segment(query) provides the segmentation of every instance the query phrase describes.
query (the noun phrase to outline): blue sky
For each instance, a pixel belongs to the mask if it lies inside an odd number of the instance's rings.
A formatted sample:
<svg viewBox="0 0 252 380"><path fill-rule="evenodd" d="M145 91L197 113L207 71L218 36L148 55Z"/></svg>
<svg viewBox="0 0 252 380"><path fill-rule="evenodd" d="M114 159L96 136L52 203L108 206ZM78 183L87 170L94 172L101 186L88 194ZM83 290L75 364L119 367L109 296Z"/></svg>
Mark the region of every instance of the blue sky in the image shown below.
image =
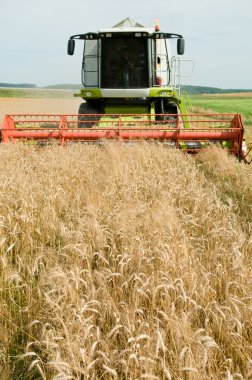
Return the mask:
<svg viewBox="0 0 252 380"><path fill-rule="evenodd" d="M0 82L23 83L33 83L39 85L44 85L64 83L81 83L81 69L82 47L80 42L76 47L76 53L72 58L66 54L67 41L70 35L94 31L104 27L110 27L125 18L129 17L147 26L153 26L155 18L159 18L160 26L163 31L182 34L186 41L186 52L183 58L193 60L196 66L192 77L184 80L184 84L212 86L224 88L252 88L252 47L251 43L252 33L252 0L182 0L178 1L164 0L129 0L125 1L111 0L0 0L0 9L1 13L0 24Z"/></svg>

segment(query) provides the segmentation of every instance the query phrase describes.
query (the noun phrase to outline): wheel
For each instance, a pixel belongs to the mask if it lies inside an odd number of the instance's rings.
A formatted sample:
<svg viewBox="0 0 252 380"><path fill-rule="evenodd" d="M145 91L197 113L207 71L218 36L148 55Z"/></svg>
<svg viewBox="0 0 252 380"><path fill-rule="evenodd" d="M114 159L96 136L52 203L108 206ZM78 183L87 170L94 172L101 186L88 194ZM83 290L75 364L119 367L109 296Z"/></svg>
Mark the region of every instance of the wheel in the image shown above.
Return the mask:
<svg viewBox="0 0 252 380"><path fill-rule="evenodd" d="M101 109L100 104L91 104L93 103L85 102L87 103L82 103L79 108L78 115L78 127L81 128L90 128L98 123L100 119Z"/></svg>
<svg viewBox="0 0 252 380"><path fill-rule="evenodd" d="M170 126L170 127L174 127L176 123L178 111L178 108L175 102L168 102L167 99L158 99L160 100L156 102L155 113L157 114L156 116L156 120L159 121L163 121L163 122L167 121Z"/></svg>

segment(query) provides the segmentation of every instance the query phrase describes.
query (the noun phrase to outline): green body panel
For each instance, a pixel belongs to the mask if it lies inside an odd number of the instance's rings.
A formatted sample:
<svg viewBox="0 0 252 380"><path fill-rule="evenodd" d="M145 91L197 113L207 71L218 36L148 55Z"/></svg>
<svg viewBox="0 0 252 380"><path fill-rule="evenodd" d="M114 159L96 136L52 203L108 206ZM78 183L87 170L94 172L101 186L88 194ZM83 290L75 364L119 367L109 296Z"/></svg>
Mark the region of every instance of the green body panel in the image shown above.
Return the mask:
<svg viewBox="0 0 252 380"><path fill-rule="evenodd" d="M145 106L126 105L109 105L105 106L105 114L149 114L150 112L149 107Z"/></svg>
<svg viewBox="0 0 252 380"><path fill-rule="evenodd" d="M113 114L108 114L101 117L99 123L97 123L97 126L102 128L106 128L111 127L111 125L117 126L119 124L119 120L120 120L125 123L126 122L127 123L128 121L128 125L132 125L132 123L140 121L145 121L149 123L150 122L154 119L153 118L150 114L146 114L142 115L141 114L132 116L130 115L126 115L120 114L120 117L118 118L113 117Z"/></svg>
<svg viewBox="0 0 252 380"><path fill-rule="evenodd" d="M139 121L146 121L150 122L155 120L155 106L154 102L152 103L151 103L150 107L146 106L121 105L109 105L105 106L105 116L100 119L100 126L107 127L106 122L114 122L115 120L113 116L113 114L119 114L122 121L132 123L132 120ZM124 116L126 115L134 115L132 116Z"/></svg>
<svg viewBox="0 0 252 380"><path fill-rule="evenodd" d="M173 88L171 87L153 87L155 88L150 88L150 90L149 97L152 98L159 97L168 98L173 97L175 96L175 92Z"/></svg>
<svg viewBox="0 0 252 380"><path fill-rule="evenodd" d="M102 98L102 96L101 92L99 88L89 88L91 89L86 88L85 89L81 89L79 93L74 94L74 97L80 97L86 100L89 99L93 99Z"/></svg>
<svg viewBox="0 0 252 380"><path fill-rule="evenodd" d="M150 89L148 98L153 99L149 107L140 105L132 105L128 104L122 105L111 104L111 97L110 100L110 104L105 106L104 112L108 115L109 114L146 114L155 115L155 98L162 98L167 99L172 102L177 104L181 114L183 115L182 118L185 128L190 128L189 122L187 116L186 117L187 111L185 101L183 97L177 95L176 91L171 87L152 87ZM80 89L80 93L74 94L74 96L78 96L82 98L87 101L93 99L105 99L102 95L101 89L98 88ZM154 116L151 116L150 120L154 120Z"/></svg>
<svg viewBox="0 0 252 380"><path fill-rule="evenodd" d="M151 105L150 112L153 120L155 120L155 102L151 102Z"/></svg>
<svg viewBox="0 0 252 380"><path fill-rule="evenodd" d="M190 128L190 125L187 116L187 110L184 98L182 97L177 97L173 99L177 104L179 108L182 115L182 117L183 123L185 128Z"/></svg>

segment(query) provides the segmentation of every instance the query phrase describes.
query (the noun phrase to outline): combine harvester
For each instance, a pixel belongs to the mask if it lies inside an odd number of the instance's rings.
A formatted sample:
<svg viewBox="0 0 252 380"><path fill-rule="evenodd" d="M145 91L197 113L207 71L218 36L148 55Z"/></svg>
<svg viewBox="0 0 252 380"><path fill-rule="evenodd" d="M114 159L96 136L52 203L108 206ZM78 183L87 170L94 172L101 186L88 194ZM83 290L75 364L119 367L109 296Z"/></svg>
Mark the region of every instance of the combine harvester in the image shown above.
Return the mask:
<svg viewBox="0 0 252 380"><path fill-rule="evenodd" d="M80 106L78 115L6 115L1 130L2 142L35 140L42 144L52 140L58 140L60 145L76 142L102 143L107 140L117 140L126 142L157 141L191 153L196 153L214 144L218 144L224 147L239 159L247 162L248 151L244 139L244 129L240 114L188 114L185 101L180 92L180 83L181 79L180 66L181 59L171 54L170 39L177 39L177 55L183 55L185 42L181 34L161 32L157 20L154 28L147 28L128 18L111 28L101 30L96 33L89 33L70 36L68 43L68 54L73 56L75 48L75 40L84 40L84 50L82 68L82 81L84 88L76 95L85 100Z"/></svg>

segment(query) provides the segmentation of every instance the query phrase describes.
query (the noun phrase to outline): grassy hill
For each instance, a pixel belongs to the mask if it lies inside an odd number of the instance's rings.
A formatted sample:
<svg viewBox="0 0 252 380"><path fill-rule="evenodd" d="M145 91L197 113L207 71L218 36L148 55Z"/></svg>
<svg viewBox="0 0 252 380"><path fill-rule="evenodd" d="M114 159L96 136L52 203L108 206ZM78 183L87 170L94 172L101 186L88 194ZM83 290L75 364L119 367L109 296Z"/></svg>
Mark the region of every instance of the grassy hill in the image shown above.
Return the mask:
<svg viewBox="0 0 252 380"><path fill-rule="evenodd" d="M197 86L185 85L186 86L182 86L182 90L187 92L192 95L201 94L221 94L240 93L247 93L252 92L252 90L250 89L225 89L214 87L201 86Z"/></svg>
<svg viewBox="0 0 252 380"><path fill-rule="evenodd" d="M73 97L73 94L79 90L64 89L60 89L54 88L56 89L46 88L0 88L0 98L69 98Z"/></svg>
<svg viewBox="0 0 252 380"><path fill-rule="evenodd" d="M0 83L0 87L11 88L35 88L36 86L35 84L23 83L16 84L10 83Z"/></svg>
<svg viewBox="0 0 252 380"><path fill-rule="evenodd" d="M248 90L249 89L224 89L215 87L201 86L196 86L186 85L181 87L183 88L181 89L191 94L217 94L217 93L221 94L232 93L237 93L252 92L252 89ZM81 89L83 86L80 84L56 84L52 85L49 85L41 87L40 88L62 90L76 90L74 91ZM28 88L26 89L33 88L38 88L37 85L31 84L22 84L0 83L0 89L1 87L8 88Z"/></svg>

